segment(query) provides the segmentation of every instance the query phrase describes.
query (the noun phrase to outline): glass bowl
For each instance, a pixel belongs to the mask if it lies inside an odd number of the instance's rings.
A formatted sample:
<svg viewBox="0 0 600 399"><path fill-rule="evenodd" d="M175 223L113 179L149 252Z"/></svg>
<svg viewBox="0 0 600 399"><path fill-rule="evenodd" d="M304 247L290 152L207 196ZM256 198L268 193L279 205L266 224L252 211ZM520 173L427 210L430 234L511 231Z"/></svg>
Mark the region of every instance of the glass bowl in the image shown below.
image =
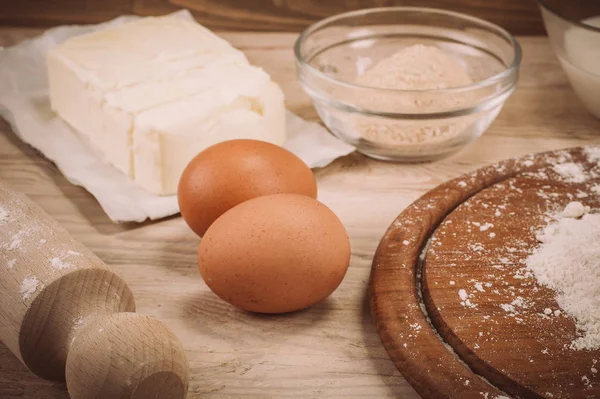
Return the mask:
<svg viewBox="0 0 600 399"><path fill-rule="evenodd" d="M359 152L377 159L407 162L429 161L443 158L457 152L481 135L495 119L506 100L515 90L521 58L521 49L516 39L503 29L486 21L462 14L429 8L399 7L385 7L344 13L322 20L307 28L295 42L295 52L299 82L311 98L320 118L334 135L357 148ZM401 50L417 44L434 46L448 54L468 76L468 83L454 87L436 87L423 90L386 88L384 84L368 85L356 83L367 70ZM401 80L406 76L399 74Z"/></svg>
<svg viewBox="0 0 600 399"><path fill-rule="evenodd" d="M540 0L539 2L544 23L554 51L575 92L583 104L595 117L600 118L600 1L594 0Z"/></svg>

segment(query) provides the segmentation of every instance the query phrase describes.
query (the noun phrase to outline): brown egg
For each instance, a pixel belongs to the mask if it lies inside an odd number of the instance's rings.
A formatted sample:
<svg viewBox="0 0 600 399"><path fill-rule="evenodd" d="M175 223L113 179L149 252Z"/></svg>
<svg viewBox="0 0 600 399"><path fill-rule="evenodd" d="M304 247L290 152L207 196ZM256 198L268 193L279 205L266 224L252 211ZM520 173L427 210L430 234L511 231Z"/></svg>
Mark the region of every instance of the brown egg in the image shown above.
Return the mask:
<svg viewBox="0 0 600 399"><path fill-rule="evenodd" d="M202 236L213 222L226 211L243 202L259 196L280 193L294 193L317 198L317 187L314 175L310 169L300 158L283 148L267 142L245 139L227 141L211 146L197 155L187 166L181 176L178 187L178 198L180 210L183 218L195 233Z"/></svg>
<svg viewBox="0 0 600 399"><path fill-rule="evenodd" d="M229 210L213 223L201 241L198 254L199 270L205 282L214 293L231 304L245 310L264 313L281 313L304 309L326 298L339 286L348 268L350 257L350 242L343 224L330 209L313 198L292 194L277 194L255 198L245 202Z"/></svg>

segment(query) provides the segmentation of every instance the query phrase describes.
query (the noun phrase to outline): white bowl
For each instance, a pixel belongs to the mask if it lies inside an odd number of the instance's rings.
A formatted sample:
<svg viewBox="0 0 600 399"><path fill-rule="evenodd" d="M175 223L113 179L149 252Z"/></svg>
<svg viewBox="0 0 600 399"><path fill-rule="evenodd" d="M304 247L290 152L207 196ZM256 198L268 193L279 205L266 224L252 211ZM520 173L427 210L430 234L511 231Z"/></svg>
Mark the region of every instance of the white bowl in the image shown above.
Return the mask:
<svg viewBox="0 0 600 399"><path fill-rule="evenodd" d="M562 66L575 92L585 107L596 117L600 119L600 0L539 0L542 15L546 29L554 51Z"/></svg>

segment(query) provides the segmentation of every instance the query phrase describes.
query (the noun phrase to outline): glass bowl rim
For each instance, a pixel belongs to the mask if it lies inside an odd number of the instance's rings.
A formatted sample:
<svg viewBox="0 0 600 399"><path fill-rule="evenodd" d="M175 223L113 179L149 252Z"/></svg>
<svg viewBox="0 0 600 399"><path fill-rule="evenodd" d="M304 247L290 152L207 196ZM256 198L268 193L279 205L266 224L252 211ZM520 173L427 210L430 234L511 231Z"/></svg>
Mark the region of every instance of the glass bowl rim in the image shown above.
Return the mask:
<svg viewBox="0 0 600 399"><path fill-rule="evenodd" d="M462 13L429 7L415 7L397 6L395 7L375 7L341 13L320 20L307 27L296 40L294 46L294 52L296 60L302 68L306 68L312 73L330 83L348 88L354 89L401 93L437 93L442 94L463 92L483 88L504 80L509 77L519 68L522 58L522 49L516 37L503 28L486 20ZM424 90L404 90L367 86L335 78L321 71L308 63L301 54L301 47L308 36L327 24L347 18L385 12L405 12L408 11L417 11L432 14L441 14L481 24L505 36L513 47L513 57L512 62L497 74L471 84L442 89Z"/></svg>
<svg viewBox="0 0 600 399"><path fill-rule="evenodd" d="M600 27L596 27L579 21L568 18L562 15L558 12L549 4L547 0L538 0L541 7L552 14L556 17L566 22L568 22L574 25L587 30L598 33L600 34Z"/></svg>

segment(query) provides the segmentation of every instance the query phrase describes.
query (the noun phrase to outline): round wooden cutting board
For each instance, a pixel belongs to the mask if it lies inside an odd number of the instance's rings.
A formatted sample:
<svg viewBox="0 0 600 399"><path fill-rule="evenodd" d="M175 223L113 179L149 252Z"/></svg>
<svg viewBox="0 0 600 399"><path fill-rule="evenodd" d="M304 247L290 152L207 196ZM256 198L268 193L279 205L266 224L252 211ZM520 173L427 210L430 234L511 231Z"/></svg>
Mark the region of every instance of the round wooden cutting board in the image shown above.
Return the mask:
<svg viewBox="0 0 600 399"><path fill-rule="evenodd" d="M415 202L396 219L385 234L374 257L370 283L372 312L383 344L398 369L424 398L600 398L600 350L571 350L571 343L581 335L572 319L562 311L556 302L554 292L540 285L525 265L525 260L539 244L535 235L556 217L570 201L579 201L597 213L600 208L600 147L588 147L534 155L493 165L441 185ZM583 170L583 183L566 175L560 165L573 163Z"/></svg>

